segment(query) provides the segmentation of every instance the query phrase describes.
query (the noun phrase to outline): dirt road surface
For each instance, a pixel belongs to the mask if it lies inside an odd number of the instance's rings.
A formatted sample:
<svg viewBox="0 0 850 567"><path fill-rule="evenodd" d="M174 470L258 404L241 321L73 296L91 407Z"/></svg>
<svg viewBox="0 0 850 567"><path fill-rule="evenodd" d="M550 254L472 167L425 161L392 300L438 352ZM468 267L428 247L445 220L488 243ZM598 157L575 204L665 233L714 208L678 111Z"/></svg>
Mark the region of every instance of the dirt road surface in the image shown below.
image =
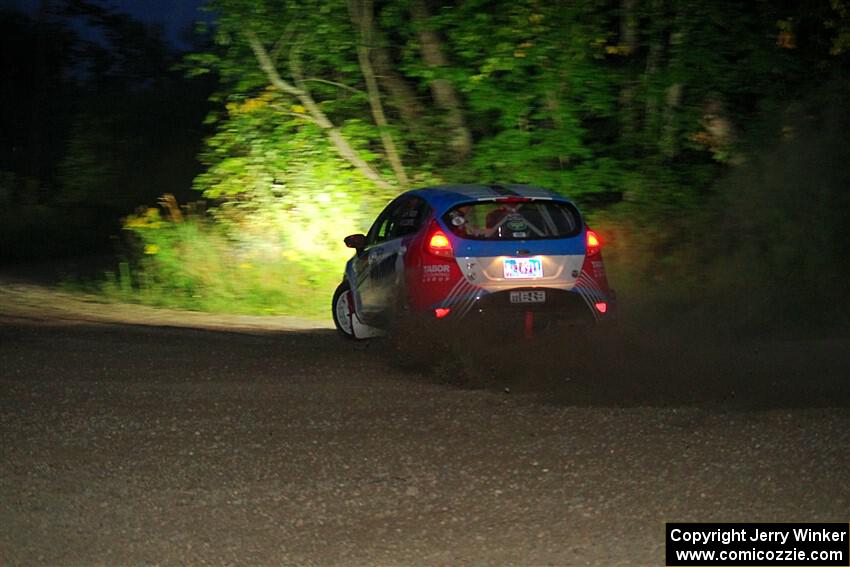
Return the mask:
<svg viewBox="0 0 850 567"><path fill-rule="evenodd" d="M623 349L621 360L578 375L565 363L534 388L534 363L506 378L485 366L477 388L450 379L451 365L427 373L401 368L379 343L349 343L322 326L289 320L262 321L191 315L92 305L37 288L7 284L0 298L0 564L32 565L573 566L663 565L665 521L849 521L850 419L842 345L793 352L774 346L767 371L750 373L756 387L728 374L740 361L677 365L663 359L664 347L636 358ZM622 371L633 364L667 369L647 372ZM569 350L546 353L548 360L568 360ZM640 381L663 381L645 388Z"/></svg>

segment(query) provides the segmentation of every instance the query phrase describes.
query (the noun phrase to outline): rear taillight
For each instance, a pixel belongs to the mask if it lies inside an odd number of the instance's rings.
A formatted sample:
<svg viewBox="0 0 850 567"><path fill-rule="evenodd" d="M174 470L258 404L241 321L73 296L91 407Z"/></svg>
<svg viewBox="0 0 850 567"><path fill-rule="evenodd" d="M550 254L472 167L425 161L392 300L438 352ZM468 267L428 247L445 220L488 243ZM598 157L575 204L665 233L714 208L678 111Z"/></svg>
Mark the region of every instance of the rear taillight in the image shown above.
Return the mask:
<svg viewBox="0 0 850 567"><path fill-rule="evenodd" d="M592 256L597 255L601 250L601 241L598 235L592 230L588 229L586 233L586 256Z"/></svg>
<svg viewBox="0 0 850 567"><path fill-rule="evenodd" d="M435 317L439 319L439 318L443 318L449 315L452 309L448 308L436 308L435 311Z"/></svg>
<svg viewBox="0 0 850 567"><path fill-rule="evenodd" d="M439 229L435 229L429 234L426 247L428 252L437 256L448 257L453 257L453 251L451 243L445 233Z"/></svg>
<svg viewBox="0 0 850 567"><path fill-rule="evenodd" d="M586 239L586 253L582 267L582 274L595 281L595 285L606 294L609 289L601 252L601 240L597 233L587 228L585 239ZM594 304L595 309L600 313L605 313L608 308L608 303L601 301Z"/></svg>

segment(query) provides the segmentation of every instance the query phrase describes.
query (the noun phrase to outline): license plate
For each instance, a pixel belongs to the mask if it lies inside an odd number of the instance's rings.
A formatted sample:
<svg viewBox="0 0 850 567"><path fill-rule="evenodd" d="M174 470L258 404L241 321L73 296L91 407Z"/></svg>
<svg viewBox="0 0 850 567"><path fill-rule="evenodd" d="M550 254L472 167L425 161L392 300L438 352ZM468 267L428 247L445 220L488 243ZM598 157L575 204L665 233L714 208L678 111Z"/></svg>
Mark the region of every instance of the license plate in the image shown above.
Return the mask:
<svg viewBox="0 0 850 567"><path fill-rule="evenodd" d="M510 303L544 303L546 300L546 295L545 291L510 291Z"/></svg>
<svg viewBox="0 0 850 567"><path fill-rule="evenodd" d="M506 258L504 261L504 277L507 279L526 279L543 278L542 260L539 258Z"/></svg>

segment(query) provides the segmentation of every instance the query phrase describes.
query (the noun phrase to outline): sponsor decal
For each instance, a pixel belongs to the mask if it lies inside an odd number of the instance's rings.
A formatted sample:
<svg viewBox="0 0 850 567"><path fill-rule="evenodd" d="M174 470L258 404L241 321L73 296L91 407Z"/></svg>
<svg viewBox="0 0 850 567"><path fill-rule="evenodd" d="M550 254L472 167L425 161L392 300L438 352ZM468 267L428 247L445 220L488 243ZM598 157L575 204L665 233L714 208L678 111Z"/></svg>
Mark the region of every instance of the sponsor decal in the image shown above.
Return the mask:
<svg viewBox="0 0 850 567"><path fill-rule="evenodd" d="M447 264L436 264L434 265L423 265L423 276L422 281L426 283L435 282L442 282L450 280L450 272L451 266Z"/></svg>
<svg viewBox="0 0 850 567"><path fill-rule="evenodd" d="M604 277L605 273L604 263L601 261L592 261L592 265L594 276L598 279Z"/></svg>

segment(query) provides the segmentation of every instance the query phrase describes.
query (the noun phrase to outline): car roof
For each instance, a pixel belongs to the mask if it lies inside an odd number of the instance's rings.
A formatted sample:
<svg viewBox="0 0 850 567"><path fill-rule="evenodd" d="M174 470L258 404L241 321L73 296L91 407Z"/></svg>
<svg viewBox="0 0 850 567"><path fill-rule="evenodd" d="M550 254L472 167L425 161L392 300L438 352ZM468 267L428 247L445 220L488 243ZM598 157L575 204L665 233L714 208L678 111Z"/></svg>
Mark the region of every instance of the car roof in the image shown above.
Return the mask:
<svg viewBox="0 0 850 567"><path fill-rule="evenodd" d="M572 201L552 191L534 186L514 184L494 184L490 185L460 184L435 186L412 190L406 193L421 196L440 212L444 211L458 204L471 201L485 201L508 197L522 197L538 199L548 199L566 202Z"/></svg>

